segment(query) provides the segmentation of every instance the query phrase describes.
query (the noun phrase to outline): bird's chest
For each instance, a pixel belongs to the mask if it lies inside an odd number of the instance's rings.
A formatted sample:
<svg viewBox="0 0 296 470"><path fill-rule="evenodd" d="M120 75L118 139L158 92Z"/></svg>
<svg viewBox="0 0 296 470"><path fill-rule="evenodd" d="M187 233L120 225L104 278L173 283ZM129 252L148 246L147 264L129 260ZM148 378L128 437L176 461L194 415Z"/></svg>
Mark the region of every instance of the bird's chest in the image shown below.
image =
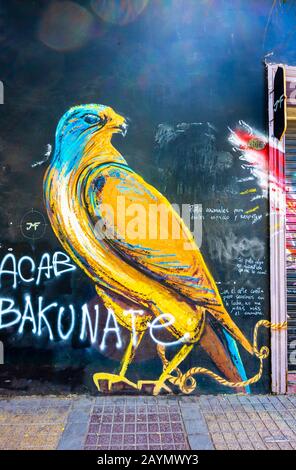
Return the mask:
<svg viewBox="0 0 296 470"><path fill-rule="evenodd" d="M94 202L85 195L93 192L90 189L92 179L89 178L92 168L85 168L65 175L57 174L54 170L48 176L48 185L49 189L45 197L48 209L48 213L53 230L64 248L89 275L96 278L98 269L103 271L103 261L106 257L106 251L104 245L99 241L93 207Z"/></svg>
<svg viewBox="0 0 296 470"><path fill-rule="evenodd" d="M67 175L59 174L53 169L48 175L46 185L48 188L45 195L48 215L52 226L56 234L63 245L73 245L77 251L79 248L79 239L81 243L85 242L85 234L90 228L87 218L87 213L84 201L84 188L79 175L69 174Z"/></svg>

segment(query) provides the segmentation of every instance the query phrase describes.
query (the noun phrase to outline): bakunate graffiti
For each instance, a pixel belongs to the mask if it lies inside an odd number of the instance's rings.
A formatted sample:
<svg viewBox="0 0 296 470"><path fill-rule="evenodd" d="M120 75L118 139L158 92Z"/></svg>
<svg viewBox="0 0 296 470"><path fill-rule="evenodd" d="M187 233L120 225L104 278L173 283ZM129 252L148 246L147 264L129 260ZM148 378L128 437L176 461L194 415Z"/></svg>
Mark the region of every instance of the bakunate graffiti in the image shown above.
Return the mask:
<svg viewBox="0 0 296 470"><path fill-rule="evenodd" d="M61 118L57 126L54 152L44 178L44 197L49 220L56 236L72 260L84 271L94 284L98 295L103 301L108 311L107 332L112 334L108 340L116 340L116 347L122 351L122 358L118 374L101 369L92 376L99 391L106 389L111 392L124 384L128 389L141 391L144 385L149 385L152 393L171 392L171 385L185 393L191 393L196 387L195 374L206 374L224 385L240 390L249 390L249 385L260 379L264 360L269 352L267 347L257 348L258 326L270 327L270 323L263 319L257 323L252 344L232 319L224 306L217 286L191 232L169 201L155 188L129 167L128 162L112 144L112 136L116 133L127 134L127 121L109 107L95 104L74 106ZM128 369L147 330L155 343L164 367L161 375L150 381L140 380L133 382L128 378ZM183 374L179 367L198 342L220 371L223 377L203 367L193 367ZM259 372L248 380L238 347L243 347L247 352L260 360ZM130 330L130 342L123 351L118 325ZM161 341L156 333L161 329L168 331L171 337L170 341ZM179 347L177 352L171 353L170 346ZM90 317L84 316L84 324ZM166 353L173 357L167 360ZM105 347L105 339L100 348Z"/></svg>

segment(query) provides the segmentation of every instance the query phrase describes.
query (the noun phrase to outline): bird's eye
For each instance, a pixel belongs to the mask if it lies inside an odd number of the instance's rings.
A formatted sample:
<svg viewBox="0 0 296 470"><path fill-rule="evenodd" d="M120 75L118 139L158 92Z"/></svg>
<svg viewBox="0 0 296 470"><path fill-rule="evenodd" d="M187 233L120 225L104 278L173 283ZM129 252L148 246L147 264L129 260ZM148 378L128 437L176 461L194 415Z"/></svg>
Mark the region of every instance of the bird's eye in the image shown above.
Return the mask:
<svg viewBox="0 0 296 470"><path fill-rule="evenodd" d="M100 123L101 119L99 116L92 114L86 114L84 117L85 122L89 124L96 124Z"/></svg>

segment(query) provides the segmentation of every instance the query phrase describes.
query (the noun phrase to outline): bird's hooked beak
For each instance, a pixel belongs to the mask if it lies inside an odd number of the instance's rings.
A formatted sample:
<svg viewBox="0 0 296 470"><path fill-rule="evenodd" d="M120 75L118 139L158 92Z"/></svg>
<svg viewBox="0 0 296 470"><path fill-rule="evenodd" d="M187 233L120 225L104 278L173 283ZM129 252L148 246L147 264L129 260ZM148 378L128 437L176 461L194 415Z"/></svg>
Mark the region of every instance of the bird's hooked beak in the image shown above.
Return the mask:
<svg viewBox="0 0 296 470"><path fill-rule="evenodd" d="M118 132L119 133L121 133L124 138L126 134L128 129L128 124L125 120L123 123L117 126Z"/></svg>

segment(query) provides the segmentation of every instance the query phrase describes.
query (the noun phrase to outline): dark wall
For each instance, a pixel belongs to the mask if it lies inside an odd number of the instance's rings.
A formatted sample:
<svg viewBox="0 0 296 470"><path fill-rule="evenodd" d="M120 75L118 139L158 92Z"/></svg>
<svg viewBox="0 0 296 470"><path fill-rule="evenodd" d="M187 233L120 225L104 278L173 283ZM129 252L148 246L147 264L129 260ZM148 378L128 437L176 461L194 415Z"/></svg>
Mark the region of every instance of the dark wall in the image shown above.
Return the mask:
<svg viewBox="0 0 296 470"><path fill-rule="evenodd" d="M47 163L42 164L48 143L54 144L55 128L62 114L71 106L86 103L106 104L130 119L130 129L125 139L115 135L114 145L124 155L130 166L175 203L203 204L203 236L201 251L213 275L230 315L250 341L257 321L269 317L268 230L268 201L261 182L240 158L241 154L228 139L241 120L251 126L254 135L267 134L265 61L295 64L295 29L296 5L294 1L162 0L101 2L103 9L95 9L99 2L19 1L0 1L1 80L4 84L4 104L0 106L0 215L1 261L8 252L18 260L27 254L38 264L44 252L52 255L61 248L47 220L42 193L43 177ZM32 322L27 321L23 333L18 333L18 325L0 328L0 338L5 348L5 365L0 366L0 387L28 391L95 391L91 373L98 371L115 371L122 354L111 341L104 353L87 340L80 341L78 327L66 342L59 339L54 312L48 317L55 337L51 342L45 329L39 336L32 333ZM31 296L34 314L38 311L38 297L42 295L45 303L57 302L61 305L75 305L79 325L81 304L95 302L96 293L89 279L78 268L57 278L51 269L49 280L44 275L39 285L25 283L18 276L16 289L12 287L13 275L2 274L1 297L13 299L16 307L23 313L26 293ZM161 373L161 364L149 336L144 341L130 370L132 379L154 379ZM183 366L184 372L189 366L202 365L218 373L216 366L197 345ZM197 393L233 392L202 375L198 380ZM251 392L268 392L270 385L270 367L267 359L262 379L251 388ZM248 378L257 373L259 361L241 349L242 358ZM26 232L26 222L35 219L42 222L36 234L33 229ZM255 206L249 188L256 191L258 208L248 217L243 216ZM269 335L266 331L259 334L262 344L269 344ZM104 327L106 313L103 307L99 326ZM128 5L128 10L122 11L123 4Z"/></svg>

